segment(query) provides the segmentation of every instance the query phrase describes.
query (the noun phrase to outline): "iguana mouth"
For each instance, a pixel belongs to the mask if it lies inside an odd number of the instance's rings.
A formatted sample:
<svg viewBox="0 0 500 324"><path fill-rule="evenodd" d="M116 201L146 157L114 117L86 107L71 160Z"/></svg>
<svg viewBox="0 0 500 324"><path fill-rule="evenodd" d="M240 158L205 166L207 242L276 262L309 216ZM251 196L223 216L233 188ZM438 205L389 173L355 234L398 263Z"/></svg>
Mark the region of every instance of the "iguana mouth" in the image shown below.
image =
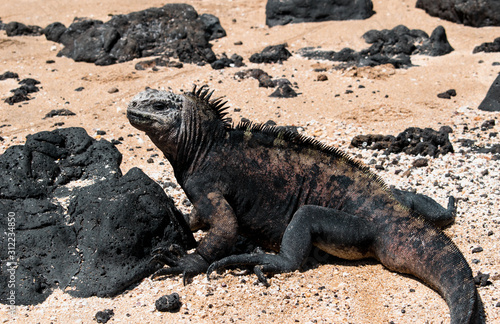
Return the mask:
<svg viewBox="0 0 500 324"><path fill-rule="evenodd" d="M127 117L132 124L137 125L149 125L156 121L157 122L161 123L161 120L160 120L153 114L137 110L133 110L129 109L127 111Z"/></svg>

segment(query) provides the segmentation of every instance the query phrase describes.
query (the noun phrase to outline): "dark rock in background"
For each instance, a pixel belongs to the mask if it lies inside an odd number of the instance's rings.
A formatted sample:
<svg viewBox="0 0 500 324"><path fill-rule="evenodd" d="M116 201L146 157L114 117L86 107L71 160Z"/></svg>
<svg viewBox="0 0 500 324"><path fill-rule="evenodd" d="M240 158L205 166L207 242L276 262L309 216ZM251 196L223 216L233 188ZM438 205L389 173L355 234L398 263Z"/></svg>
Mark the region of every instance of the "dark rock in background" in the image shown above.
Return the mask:
<svg viewBox="0 0 500 324"><path fill-rule="evenodd" d="M500 26L500 1L496 0L418 0L416 4L416 8L424 9L428 14L439 18L473 27L496 26Z"/></svg>
<svg viewBox="0 0 500 324"><path fill-rule="evenodd" d="M405 153L411 155L418 155L435 157L454 152L453 146L449 140L448 134L452 132L451 127L443 126L438 132L430 128L423 129L414 127L408 128L397 136L387 135L358 135L353 138L351 142L351 146L361 148L380 150L385 150L384 154L397 153Z"/></svg>
<svg viewBox="0 0 500 324"><path fill-rule="evenodd" d="M451 97L453 97L457 95L456 90L454 89L450 89L445 92L441 93L440 92L437 96L438 98L447 99L451 99Z"/></svg>
<svg viewBox="0 0 500 324"><path fill-rule="evenodd" d="M417 46L417 53L430 56L441 56L449 53L453 51L453 47L449 44L444 27L438 25L434 30L429 38L425 40L421 46Z"/></svg>
<svg viewBox="0 0 500 324"><path fill-rule="evenodd" d="M95 319L97 323L107 323L114 315L114 311L111 309L106 309L102 311L98 311L95 315Z"/></svg>
<svg viewBox="0 0 500 324"><path fill-rule="evenodd" d="M434 56L444 55L449 53L454 50L448 42L444 28L438 25L430 37L424 31L416 29L411 30L402 25L398 25L391 30L371 30L365 33L363 37L368 44L373 44L368 48L357 52L349 48L345 48L338 52L330 51L318 50L314 48L302 48L297 52L302 56L313 59L321 59L342 62L347 65L364 66L373 66L391 63L396 68L406 68L412 66L410 55L419 54Z"/></svg>
<svg viewBox="0 0 500 324"><path fill-rule="evenodd" d="M67 109L63 109L56 109L52 110L48 113L47 113L43 119L55 117L53 116L72 116L76 115L75 113Z"/></svg>
<svg viewBox="0 0 500 324"><path fill-rule="evenodd" d="M99 65L108 65L148 56L162 56L175 58L182 62L203 64L214 62L216 58L208 41L220 37L226 33L214 15L205 15L199 16L192 6L185 4L168 4L160 8L152 8L124 15L115 15L106 24L101 21L81 18L75 18L74 22L67 28L59 22L48 25L43 31L47 39L61 43L66 47L58 53L58 56L66 56L78 61L90 62Z"/></svg>
<svg viewBox="0 0 500 324"><path fill-rule="evenodd" d="M258 80L259 82L259 87L272 88L274 88L276 85L275 81L273 81L271 76L264 71L260 69L250 69L246 70L240 71L235 74L235 77L238 79L253 78Z"/></svg>
<svg viewBox="0 0 500 324"><path fill-rule="evenodd" d="M40 91L36 85L40 84L39 81L31 78L27 78L20 81L19 83L21 87L11 90L14 94L6 99L4 101L10 105L13 105L20 102L27 101L32 99L28 94ZM16 78L19 76L15 73L7 72L3 75L12 78Z"/></svg>
<svg viewBox="0 0 500 324"><path fill-rule="evenodd" d="M271 27L278 25L285 25L291 23L314 22L333 20L345 20L364 19L368 18L374 14L372 0L354 0L350 1L336 0L318 0L314 1L298 0L268 0L266 7L266 24Z"/></svg>
<svg viewBox="0 0 500 324"><path fill-rule="evenodd" d="M480 44L482 45L477 46L474 48L473 53L483 52L488 53L496 52L500 52L500 37L498 37L492 42L487 42Z"/></svg>
<svg viewBox="0 0 500 324"><path fill-rule="evenodd" d="M244 66L243 59L240 55L234 54L229 58L227 56L224 52L217 60L211 63L211 67L214 69L222 69L228 67L239 67Z"/></svg>
<svg viewBox="0 0 500 324"><path fill-rule="evenodd" d="M0 81L5 80L11 78L17 79L18 78L18 74L13 72L8 71L0 75Z"/></svg>
<svg viewBox="0 0 500 324"><path fill-rule="evenodd" d="M291 53L286 49L287 45L285 44L280 44L278 45L274 45L268 46L260 53L256 53L251 56L249 60L253 63L281 63L286 60L291 56Z"/></svg>
<svg viewBox="0 0 500 324"><path fill-rule="evenodd" d="M203 14L199 17L205 25L205 30L207 34L207 36L209 40L213 40L225 37L226 36L226 32L225 31L221 25L219 19L215 16L211 14Z"/></svg>
<svg viewBox="0 0 500 324"><path fill-rule="evenodd" d="M298 95L294 89L292 83L287 79L272 79L271 76L264 71L260 69L249 69L235 73L235 77L238 79L253 78L259 80L259 87L272 88L278 87L276 89L269 97L284 98L290 98L298 96Z"/></svg>
<svg viewBox="0 0 500 324"><path fill-rule="evenodd" d="M275 81L277 85L277 86L276 90L268 97L285 98L290 98L297 97L298 95L294 90L290 81L286 79L279 79Z"/></svg>
<svg viewBox="0 0 500 324"><path fill-rule="evenodd" d="M28 26L19 22L11 22L5 25L5 27L6 34L11 37L14 36L40 36L42 33L42 28L38 26Z"/></svg>
<svg viewBox="0 0 500 324"><path fill-rule="evenodd" d="M182 68L183 64L177 61L172 61L167 57L160 57L158 58L152 59L139 62L135 65L135 69L138 70L145 70L148 68L150 68L154 70L159 66L176 68Z"/></svg>
<svg viewBox="0 0 500 324"><path fill-rule="evenodd" d="M25 145L11 146L0 157L0 244L7 247L8 225L15 233L16 241L15 255L11 258L6 249L0 250L0 302L5 303L8 296L9 270L15 266L16 304L34 304L43 302L56 286L78 297L109 296L122 292L132 284L151 274L156 269L150 262L150 254L153 248L174 243L186 249L194 247L194 239L182 215L159 185L145 175L140 169L134 168L122 177L120 168L121 154L113 145L105 140L95 141L81 128L67 128L28 136ZM9 225L7 215L15 215L15 221Z"/></svg>
<svg viewBox="0 0 500 324"><path fill-rule="evenodd" d="M67 29L63 24L59 22L55 22L50 24L42 30L42 32L46 37L47 40L55 42L60 42L61 37Z"/></svg>
<svg viewBox="0 0 500 324"><path fill-rule="evenodd" d="M485 97L479 106L478 109L486 111L500 111L500 73L496 78L492 84Z"/></svg>

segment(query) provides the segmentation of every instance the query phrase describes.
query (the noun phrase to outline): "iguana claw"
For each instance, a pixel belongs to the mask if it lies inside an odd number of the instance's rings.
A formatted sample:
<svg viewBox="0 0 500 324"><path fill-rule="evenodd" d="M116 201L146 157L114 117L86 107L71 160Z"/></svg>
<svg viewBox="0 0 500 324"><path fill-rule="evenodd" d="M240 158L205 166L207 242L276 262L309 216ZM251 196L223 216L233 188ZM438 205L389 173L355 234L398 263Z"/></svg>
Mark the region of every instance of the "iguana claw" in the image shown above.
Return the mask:
<svg viewBox="0 0 500 324"><path fill-rule="evenodd" d="M253 254L247 254L249 255L230 256L215 262L210 265L207 270L207 280L210 280L210 274L215 270L223 268L230 265L247 265L254 266L253 270L257 277L259 281L267 287L270 285L263 271L264 266L257 258L264 256L264 254L255 255Z"/></svg>
<svg viewBox="0 0 500 324"><path fill-rule="evenodd" d="M205 272L208 267L208 263L197 253L193 253L184 256L177 261L173 261L172 266L167 268L163 268L158 270L152 275L152 279L157 279L164 276L183 274L183 284L186 285L187 279L192 276Z"/></svg>

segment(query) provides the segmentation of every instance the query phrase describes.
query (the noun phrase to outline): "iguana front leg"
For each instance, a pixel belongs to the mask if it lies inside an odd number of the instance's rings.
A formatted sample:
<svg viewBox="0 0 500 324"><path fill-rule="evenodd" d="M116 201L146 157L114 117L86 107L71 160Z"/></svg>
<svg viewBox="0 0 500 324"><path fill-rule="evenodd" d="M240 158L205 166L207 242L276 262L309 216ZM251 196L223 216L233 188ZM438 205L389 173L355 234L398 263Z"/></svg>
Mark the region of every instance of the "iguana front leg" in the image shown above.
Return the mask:
<svg viewBox="0 0 500 324"><path fill-rule="evenodd" d="M157 278L161 276L181 274L182 272L185 281L187 276L192 276L206 271L210 263L226 255L230 249L236 242L238 227L236 217L231 207L221 193L216 191L212 191L205 195L193 195L194 204L198 214L210 228L207 234L201 241L194 253L183 256L177 261L165 256L165 263L169 265L169 268L162 268L153 274L153 278Z"/></svg>
<svg viewBox="0 0 500 324"><path fill-rule="evenodd" d="M255 266L254 270L261 281L264 281L261 272L274 273L291 272L300 268L307 259L313 244L326 252L349 259L357 259L372 255L371 246L375 235L373 226L367 220L341 211L323 207L306 205L301 207L294 215L286 229L281 242L279 254L245 254L229 256L211 264L207 271L207 277L214 270L233 265Z"/></svg>

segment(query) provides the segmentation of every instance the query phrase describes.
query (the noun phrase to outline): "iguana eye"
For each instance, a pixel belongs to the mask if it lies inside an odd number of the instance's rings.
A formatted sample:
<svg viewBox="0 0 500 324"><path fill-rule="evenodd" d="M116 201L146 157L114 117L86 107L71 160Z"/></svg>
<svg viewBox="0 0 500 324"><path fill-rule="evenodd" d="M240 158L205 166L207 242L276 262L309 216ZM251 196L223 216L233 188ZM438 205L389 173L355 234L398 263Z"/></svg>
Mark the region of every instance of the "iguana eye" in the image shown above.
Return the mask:
<svg viewBox="0 0 500 324"><path fill-rule="evenodd" d="M158 110L163 110L168 108L168 105L164 102L156 102L152 104L152 108L155 110L160 111Z"/></svg>

